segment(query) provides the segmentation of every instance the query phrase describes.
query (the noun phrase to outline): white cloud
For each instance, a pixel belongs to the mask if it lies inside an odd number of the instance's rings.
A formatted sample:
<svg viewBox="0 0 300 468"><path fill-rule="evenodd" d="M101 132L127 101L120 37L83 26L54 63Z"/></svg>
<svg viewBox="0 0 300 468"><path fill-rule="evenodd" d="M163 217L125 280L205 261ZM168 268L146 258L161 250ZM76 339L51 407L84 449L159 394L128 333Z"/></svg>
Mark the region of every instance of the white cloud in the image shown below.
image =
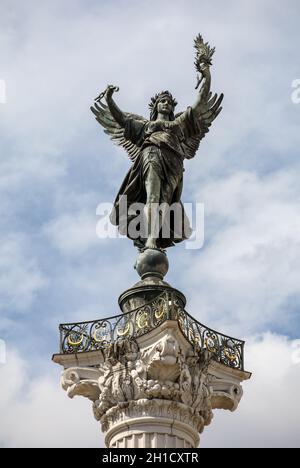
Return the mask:
<svg viewBox="0 0 300 468"><path fill-rule="evenodd" d="M185 266L185 282L192 298L190 311L200 311L201 319L219 328L225 325L230 332L247 334L267 326L271 322L289 326L290 316L287 310L282 317L282 309L290 297L300 296L299 278L300 258L300 196L297 171L283 171L269 176L258 177L255 173L236 173L231 176L210 182L203 186L201 193L204 197L208 224L207 243L204 250L198 253L199 261L194 261Z"/></svg>
<svg viewBox="0 0 300 468"><path fill-rule="evenodd" d="M16 351L10 350L7 354L7 365L0 365L1 387L0 412L1 416L0 439L3 446L12 448L29 447L35 448L42 447L96 447L103 444L99 425L93 418L90 401L82 399L69 400L64 392L59 387L59 375L50 368L51 364L45 366L49 373L36 377L30 363L21 358Z"/></svg>
<svg viewBox="0 0 300 468"><path fill-rule="evenodd" d="M32 191L33 184L41 186L60 178L64 175L65 169L62 164L58 162L58 156L52 148L48 148L44 145L43 150L39 149L44 155L38 154L30 155L21 153L8 155L0 161L0 192L3 198L5 192L8 196L17 191L19 194L25 190L31 189Z"/></svg>
<svg viewBox="0 0 300 468"><path fill-rule="evenodd" d="M54 246L62 253L68 255L74 255L79 256L91 248L99 244L99 240L96 234L96 224L97 218L86 212L65 214L54 220L44 227L44 232Z"/></svg>
<svg viewBox="0 0 300 468"><path fill-rule="evenodd" d="M39 268L36 259L29 253L26 244L26 240L19 235L11 235L1 237L0 250L0 308L2 311L1 322L3 325L3 319L9 318L9 314L8 309L12 312L26 310L31 306L38 292L47 285L47 280Z"/></svg>
<svg viewBox="0 0 300 468"><path fill-rule="evenodd" d="M300 448L299 436L300 430L300 408L298 398L300 390L300 365L293 364L292 357L293 350L292 343L285 337L272 334L266 334L261 337L254 337L248 340L246 360L247 360L247 370L253 371L252 379L243 385L244 395L239 408L235 413L221 412L215 412L215 417L210 427L207 428L202 436L202 447L265 448Z"/></svg>

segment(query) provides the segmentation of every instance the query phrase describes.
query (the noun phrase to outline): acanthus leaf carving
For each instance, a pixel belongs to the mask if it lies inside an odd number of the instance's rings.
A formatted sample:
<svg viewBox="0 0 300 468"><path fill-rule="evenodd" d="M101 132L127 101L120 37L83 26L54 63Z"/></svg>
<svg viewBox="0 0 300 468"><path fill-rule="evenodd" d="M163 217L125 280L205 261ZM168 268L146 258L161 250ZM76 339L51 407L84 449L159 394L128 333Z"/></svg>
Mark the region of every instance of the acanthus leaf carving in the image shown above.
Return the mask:
<svg viewBox="0 0 300 468"><path fill-rule="evenodd" d="M111 426L122 418L163 415L190 424L200 432L204 426L210 424L213 417L212 409L218 407L234 410L241 397L241 388L236 382L220 377L212 376L209 371L212 355L207 351L203 350L197 345L186 347L183 352L176 337L171 330L161 339L145 349L140 350L138 343L133 339L122 338L107 347L104 353L104 359L98 367L88 368L71 367L64 372L62 380L63 387L71 398L77 395L82 395L93 401L93 407L95 418L101 421L103 428ZM165 407L163 401L168 402Z"/></svg>

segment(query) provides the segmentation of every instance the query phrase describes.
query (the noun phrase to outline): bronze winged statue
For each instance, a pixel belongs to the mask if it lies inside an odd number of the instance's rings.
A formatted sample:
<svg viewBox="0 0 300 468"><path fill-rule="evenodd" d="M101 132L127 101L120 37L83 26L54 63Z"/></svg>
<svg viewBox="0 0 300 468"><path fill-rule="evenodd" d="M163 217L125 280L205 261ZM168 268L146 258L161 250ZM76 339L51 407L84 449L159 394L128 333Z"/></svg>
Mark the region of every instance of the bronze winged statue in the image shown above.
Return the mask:
<svg viewBox="0 0 300 468"><path fill-rule="evenodd" d="M139 249L164 249L189 237L192 231L181 201L183 184L184 160L193 158L198 150L200 142L205 136L211 125L222 109L221 104L224 95L211 94L211 79L210 68L214 51L199 35L195 40L196 56L195 66L200 75L196 89L200 87L195 103L183 112L175 114L176 101L169 91L163 91L153 97L149 105L150 111L150 119L120 110L112 97L120 88L111 85L95 99L95 104L91 108L97 120L114 142L126 150L132 163L117 195L110 218L112 223L119 227L119 231L131 238ZM140 215L135 208L136 204L144 204L143 212L146 228L146 234L133 238L128 225ZM168 209L172 206L178 206L171 217ZM163 229L168 219L168 230ZM126 197L126 205L121 203ZM106 105L101 101L105 97ZM167 232L168 236L161 234ZM158 206L163 208L157 210Z"/></svg>

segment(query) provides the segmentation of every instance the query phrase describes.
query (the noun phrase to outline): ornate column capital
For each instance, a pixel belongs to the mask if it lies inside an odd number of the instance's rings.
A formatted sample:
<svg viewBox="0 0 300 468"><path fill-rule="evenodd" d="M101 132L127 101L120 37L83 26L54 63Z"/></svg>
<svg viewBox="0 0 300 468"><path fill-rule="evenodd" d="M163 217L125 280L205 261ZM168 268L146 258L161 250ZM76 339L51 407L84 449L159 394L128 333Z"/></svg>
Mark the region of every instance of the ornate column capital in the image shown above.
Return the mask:
<svg viewBox="0 0 300 468"><path fill-rule="evenodd" d="M236 410L242 394L240 382L247 377L246 373L213 361L213 356L210 352L188 342L181 332L177 322L168 320L155 329L139 338L120 338L106 347L103 351L96 353L88 366L82 367L78 365L71 366L70 356L68 356L68 366L62 374L62 387L72 399L76 394L89 398L93 403L94 416L101 424L108 447L197 447L199 443L199 434L212 421L214 408Z"/></svg>

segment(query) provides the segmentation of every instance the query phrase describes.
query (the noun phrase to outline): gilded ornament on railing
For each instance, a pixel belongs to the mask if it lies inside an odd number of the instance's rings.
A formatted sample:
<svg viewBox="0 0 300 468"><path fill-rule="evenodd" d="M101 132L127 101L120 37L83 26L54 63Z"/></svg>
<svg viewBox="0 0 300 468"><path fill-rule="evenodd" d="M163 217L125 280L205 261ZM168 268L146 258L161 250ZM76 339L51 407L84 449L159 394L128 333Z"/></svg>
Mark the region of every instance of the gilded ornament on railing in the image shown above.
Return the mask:
<svg viewBox="0 0 300 468"><path fill-rule="evenodd" d="M97 324L93 333L92 334L93 340L97 343L102 343L103 345L109 342L109 336L103 333L103 328L104 330L106 329L105 325L99 324Z"/></svg>
<svg viewBox="0 0 300 468"><path fill-rule="evenodd" d="M148 314L149 313L141 311L143 312L139 314L138 315L136 319L136 324L139 330L144 330L144 329L149 327L149 321Z"/></svg>
<svg viewBox="0 0 300 468"><path fill-rule="evenodd" d="M214 333L210 332L208 332L204 341L205 346L209 352L213 353L217 353L219 348L218 338L217 337Z"/></svg>
<svg viewBox="0 0 300 468"><path fill-rule="evenodd" d="M128 336L128 335L130 331L130 325L129 321L124 325L125 326L121 328L121 327L117 329L117 334L119 337L123 337Z"/></svg>
<svg viewBox="0 0 300 468"><path fill-rule="evenodd" d="M157 320L161 320L164 316L166 313L166 308L164 303L163 303L159 305L155 311L155 317Z"/></svg>
<svg viewBox="0 0 300 468"><path fill-rule="evenodd" d="M224 352L226 357L232 362L236 360L237 358L236 352L231 348L225 348Z"/></svg>
<svg viewBox="0 0 300 468"><path fill-rule="evenodd" d="M69 335L68 338L68 343L71 347L72 346L76 347L81 345L83 341L84 337L83 333L80 338L79 339L79 340L76 338L72 338L72 335ZM74 341L72 340L74 339Z"/></svg>
<svg viewBox="0 0 300 468"><path fill-rule="evenodd" d="M231 367L243 370L243 352L244 342L218 333L206 327L197 321L184 310L174 294L164 292L150 302L133 311L110 318L95 321L76 324L65 324L60 326L61 338L61 353L66 354L79 353L93 351L103 349L112 344L119 338L136 338L149 332L167 320L176 320L182 333L192 345L196 345L201 349L209 351L215 360Z"/></svg>
<svg viewBox="0 0 300 468"><path fill-rule="evenodd" d="M223 348L221 351L221 357L223 361L226 365L228 365L231 367L237 367L240 360L239 354L237 349L236 348L236 347L232 341L225 341L224 344Z"/></svg>

